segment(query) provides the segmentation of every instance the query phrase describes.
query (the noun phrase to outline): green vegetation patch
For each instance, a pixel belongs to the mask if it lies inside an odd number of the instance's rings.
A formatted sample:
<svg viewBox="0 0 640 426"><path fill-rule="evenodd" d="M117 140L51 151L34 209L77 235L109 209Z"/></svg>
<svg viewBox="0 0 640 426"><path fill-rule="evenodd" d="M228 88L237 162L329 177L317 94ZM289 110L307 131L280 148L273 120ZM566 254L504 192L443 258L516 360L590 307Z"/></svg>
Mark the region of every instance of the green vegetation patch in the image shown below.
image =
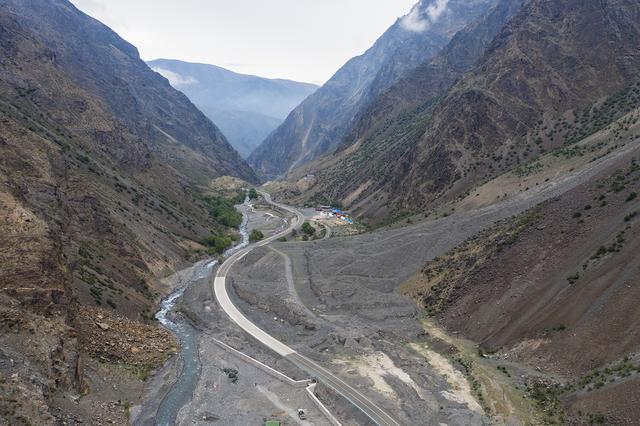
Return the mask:
<svg viewBox="0 0 640 426"><path fill-rule="evenodd" d="M201 198L206 204L209 210L210 215L219 223L225 226L235 228L239 227L243 219L242 215L234 206L239 203L237 198L209 196L205 196Z"/></svg>
<svg viewBox="0 0 640 426"><path fill-rule="evenodd" d="M202 244L209 248L207 249L208 254L221 254L233 244L233 240L231 237L224 235L220 235L218 236L211 236L206 238L201 241L201 245Z"/></svg>
<svg viewBox="0 0 640 426"><path fill-rule="evenodd" d="M311 236L315 234L316 233L316 229L308 222L304 222L302 226L302 230L306 235Z"/></svg>
<svg viewBox="0 0 640 426"><path fill-rule="evenodd" d="M566 140L566 144L574 144L584 139L605 128L611 123L640 106L640 83L637 83L627 88L622 90L606 99L601 105L596 105L591 108L577 113L575 126L567 133Z"/></svg>
<svg viewBox="0 0 640 426"><path fill-rule="evenodd" d="M521 165L514 169L514 174L519 177L525 177L539 172L543 170L544 166L538 161L533 161L535 162L528 163Z"/></svg>
<svg viewBox="0 0 640 426"><path fill-rule="evenodd" d="M264 234L259 230L255 229L253 230L252 230L249 237L252 242L260 241L260 240L264 239Z"/></svg>

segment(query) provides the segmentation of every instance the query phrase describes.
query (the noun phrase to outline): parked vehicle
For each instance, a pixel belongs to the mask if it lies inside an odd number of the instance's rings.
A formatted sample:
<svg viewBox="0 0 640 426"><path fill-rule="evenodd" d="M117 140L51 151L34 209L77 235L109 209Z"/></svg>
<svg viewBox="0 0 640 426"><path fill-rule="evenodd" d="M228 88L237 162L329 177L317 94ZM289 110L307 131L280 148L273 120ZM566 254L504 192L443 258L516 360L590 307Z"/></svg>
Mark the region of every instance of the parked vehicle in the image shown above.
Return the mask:
<svg viewBox="0 0 640 426"><path fill-rule="evenodd" d="M302 420L306 420L306 414L304 410L302 409L298 409L297 411L299 419Z"/></svg>

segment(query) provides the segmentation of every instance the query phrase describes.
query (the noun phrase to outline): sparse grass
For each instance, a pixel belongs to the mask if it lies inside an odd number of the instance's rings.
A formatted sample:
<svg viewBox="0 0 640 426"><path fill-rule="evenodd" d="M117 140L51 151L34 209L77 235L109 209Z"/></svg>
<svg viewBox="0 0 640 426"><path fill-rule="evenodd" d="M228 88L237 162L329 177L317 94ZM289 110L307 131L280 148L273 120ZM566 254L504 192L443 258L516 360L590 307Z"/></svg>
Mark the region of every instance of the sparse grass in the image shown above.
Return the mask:
<svg viewBox="0 0 640 426"><path fill-rule="evenodd" d="M504 221L466 241L456 248L443 256L434 259L426 264L422 271L422 275L426 283L421 286L428 290L422 292L418 291L418 295L421 299L423 305L429 315L436 315L444 309L458 286L463 284L465 277L472 276L474 271L482 267L485 261L495 255L504 252L517 244L525 230L539 219L539 209L534 209L521 214L513 219Z"/></svg>
<svg viewBox="0 0 640 426"><path fill-rule="evenodd" d="M576 273L566 278L570 285L571 285L575 284L579 279L580 278L580 274L581 273L577 272Z"/></svg>
<svg viewBox="0 0 640 426"><path fill-rule="evenodd" d="M596 252L583 265L583 270L587 270L591 265L596 263L605 257L611 255L618 253L624 248L625 241L625 234L628 228L625 228L617 234L615 240L608 246L600 246ZM572 285L577 279L573 282L569 281ZM575 273L579 277L579 273ZM625 217L625 223L627 220ZM568 280L572 279L570 277Z"/></svg>
<svg viewBox="0 0 640 426"><path fill-rule="evenodd" d="M560 402L561 389L557 384L551 385L535 381L526 384L527 395L532 399L539 412L541 412L543 416L543 423L549 425L560 425L564 424L564 414Z"/></svg>
<svg viewBox="0 0 640 426"><path fill-rule="evenodd" d="M522 178L530 175L535 174L543 170L544 166L538 160L533 162L527 163L519 166L513 170L515 175Z"/></svg>
<svg viewBox="0 0 640 426"><path fill-rule="evenodd" d="M127 400L125 400L122 404L125 415L127 419L130 419L131 413L130 408L131 410L131 403Z"/></svg>
<svg viewBox="0 0 640 426"><path fill-rule="evenodd" d="M625 222L629 222L640 215L640 211L635 211L629 214L630 215L625 216L624 220Z"/></svg>

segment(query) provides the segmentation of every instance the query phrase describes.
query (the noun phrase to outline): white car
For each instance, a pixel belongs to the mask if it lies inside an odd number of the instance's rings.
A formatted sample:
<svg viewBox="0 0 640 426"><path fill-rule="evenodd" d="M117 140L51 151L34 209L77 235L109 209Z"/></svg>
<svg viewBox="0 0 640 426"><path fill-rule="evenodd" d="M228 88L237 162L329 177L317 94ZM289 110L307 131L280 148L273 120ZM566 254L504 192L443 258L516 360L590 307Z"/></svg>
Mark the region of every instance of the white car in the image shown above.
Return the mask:
<svg viewBox="0 0 640 426"><path fill-rule="evenodd" d="M306 420L306 414L304 410L302 409L298 409L297 412L298 416L300 420Z"/></svg>

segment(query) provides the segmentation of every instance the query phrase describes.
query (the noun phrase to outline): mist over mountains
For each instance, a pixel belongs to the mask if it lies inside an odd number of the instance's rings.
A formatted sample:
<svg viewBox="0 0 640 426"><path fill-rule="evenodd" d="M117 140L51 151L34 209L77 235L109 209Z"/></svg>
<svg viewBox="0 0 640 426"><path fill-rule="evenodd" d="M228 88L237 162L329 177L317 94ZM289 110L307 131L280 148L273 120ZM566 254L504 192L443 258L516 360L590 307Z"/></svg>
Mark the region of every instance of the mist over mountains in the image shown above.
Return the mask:
<svg viewBox="0 0 640 426"><path fill-rule="evenodd" d="M147 62L152 69L167 78L174 87L187 95L193 103L218 125L234 147L245 158L279 125L296 106L317 89L316 85L285 80L264 78L236 73L214 65L201 64L165 59L158 59Z"/></svg>

